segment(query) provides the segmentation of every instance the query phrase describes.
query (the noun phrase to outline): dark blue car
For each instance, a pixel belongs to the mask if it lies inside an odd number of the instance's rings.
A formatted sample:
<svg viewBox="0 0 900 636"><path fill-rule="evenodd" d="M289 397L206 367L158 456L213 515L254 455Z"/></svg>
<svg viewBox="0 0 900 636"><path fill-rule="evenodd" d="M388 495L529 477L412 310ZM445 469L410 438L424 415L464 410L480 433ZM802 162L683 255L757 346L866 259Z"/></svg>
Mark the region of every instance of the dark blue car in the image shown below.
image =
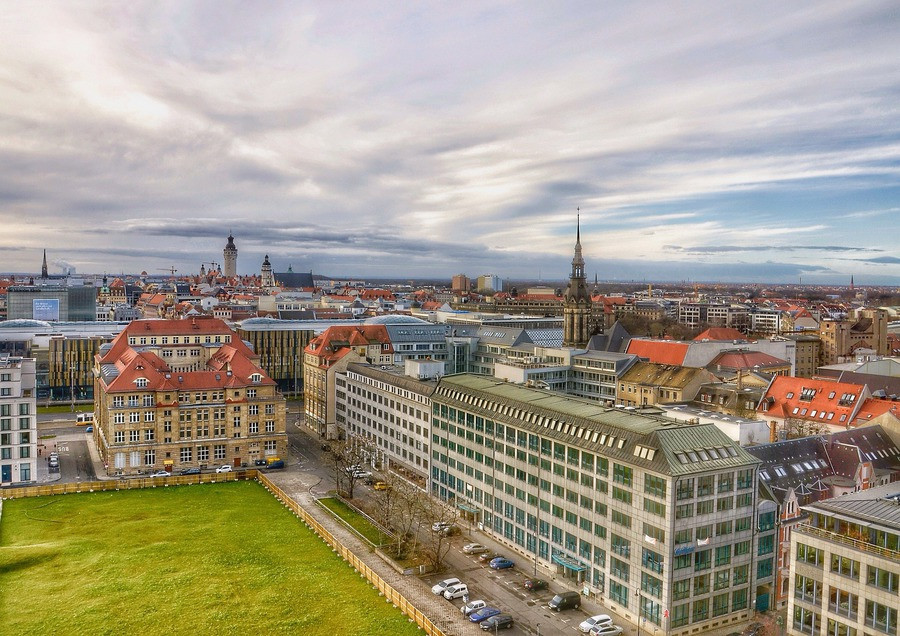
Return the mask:
<svg viewBox="0 0 900 636"><path fill-rule="evenodd" d="M494 559L490 563L490 567L497 570L502 569L513 568L515 565L513 561L504 557L499 557Z"/></svg>
<svg viewBox="0 0 900 636"><path fill-rule="evenodd" d="M501 613L499 609L492 607L485 607L469 615L470 621L474 623L478 623L486 619L497 615Z"/></svg>

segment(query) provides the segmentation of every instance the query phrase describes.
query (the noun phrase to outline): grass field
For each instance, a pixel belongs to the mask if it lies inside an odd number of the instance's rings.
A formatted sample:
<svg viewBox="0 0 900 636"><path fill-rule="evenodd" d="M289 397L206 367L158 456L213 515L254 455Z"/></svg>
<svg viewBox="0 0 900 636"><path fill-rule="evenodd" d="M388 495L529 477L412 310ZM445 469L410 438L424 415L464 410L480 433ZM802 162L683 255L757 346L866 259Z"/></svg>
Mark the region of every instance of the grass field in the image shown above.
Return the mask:
<svg viewBox="0 0 900 636"><path fill-rule="evenodd" d="M4 502L0 529L0 632L12 634L298 634L311 635L358 634L413 635L419 630L256 482L212 484L11 500Z"/></svg>
<svg viewBox="0 0 900 636"><path fill-rule="evenodd" d="M349 506L342 500L336 497L326 497L318 500L320 504L332 511L337 516L341 518L374 545L377 546L390 538L364 516Z"/></svg>

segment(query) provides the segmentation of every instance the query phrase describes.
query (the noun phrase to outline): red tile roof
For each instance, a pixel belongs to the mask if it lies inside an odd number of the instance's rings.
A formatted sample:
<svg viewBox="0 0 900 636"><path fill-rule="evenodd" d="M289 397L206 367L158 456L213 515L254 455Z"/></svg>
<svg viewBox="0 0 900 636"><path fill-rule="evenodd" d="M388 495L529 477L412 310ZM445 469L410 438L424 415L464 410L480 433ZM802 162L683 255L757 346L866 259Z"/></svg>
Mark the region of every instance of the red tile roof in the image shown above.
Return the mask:
<svg viewBox="0 0 900 636"><path fill-rule="evenodd" d="M873 419L878 418L886 413L890 413L900 420L900 403L888 399L872 398L867 398L861 405L855 416L854 426L860 426L864 425Z"/></svg>
<svg viewBox="0 0 900 636"><path fill-rule="evenodd" d="M315 355L320 359L320 363L331 364L342 357L353 347L366 347L372 345L380 345L382 354L392 354L394 350L388 333L384 325L341 325L330 327L317 337L310 341L305 350L308 353Z"/></svg>
<svg viewBox="0 0 900 636"><path fill-rule="evenodd" d="M776 376L761 401L758 412L779 417L814 421L831 426L848 426L863 398L865 386L818 379L800 378L789 376Z"/></svg>
<svg viewBox="0 0 900 636"><path fill-rule="evenodd" d="M686 343L672 341L650 340L632 339L628 346L627 353L637 355L642 358L647 358L650 362L659 364L682 365L690 346Z"/></svg>
<svg viewBox="0 0 900 636"><path fill-rule="evenodd" d="M711 341L730 341L739 340L744 341L746 340L746 336L736 329L721 327L711 327L694 338L695 341L702 341L706 340Z"/></svg>

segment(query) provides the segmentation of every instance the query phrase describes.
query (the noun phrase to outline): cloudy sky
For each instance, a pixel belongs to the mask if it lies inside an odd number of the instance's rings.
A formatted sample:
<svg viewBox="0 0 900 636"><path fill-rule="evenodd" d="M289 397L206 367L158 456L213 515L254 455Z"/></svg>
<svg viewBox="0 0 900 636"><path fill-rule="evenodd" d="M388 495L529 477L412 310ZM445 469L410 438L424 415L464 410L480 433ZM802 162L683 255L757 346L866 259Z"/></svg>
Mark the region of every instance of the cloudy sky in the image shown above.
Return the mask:
<svg viewBox="0 0 900 636"><path fill-rule="evenodd" d="M191 274L205 262L220 262L229 231L235 235L240 273L257 272L266 253L276 268L338 276L449 276L457 272L550 280L568 277L579 206L587 273L603 280L712 280L818 282L900 284L900 13L896 0L653 2L370 1L366 2L53 2L0 0L0 272L38 271L44 247L54 272L69 264L80 273L156 272L172 266Z"/></svg>

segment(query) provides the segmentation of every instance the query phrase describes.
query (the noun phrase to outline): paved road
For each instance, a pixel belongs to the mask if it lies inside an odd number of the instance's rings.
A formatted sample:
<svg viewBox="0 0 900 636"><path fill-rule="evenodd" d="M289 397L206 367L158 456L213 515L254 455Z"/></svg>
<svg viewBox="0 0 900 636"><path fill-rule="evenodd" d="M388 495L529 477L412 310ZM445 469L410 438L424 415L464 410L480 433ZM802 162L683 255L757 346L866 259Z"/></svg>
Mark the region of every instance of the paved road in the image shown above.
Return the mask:
<svg viewBox="0 0 900 636"><path fill-rule="evenodd" d="M85 432L85 426L75 426L74 420L68 421L55 419L38 422L40 457L38 464L38 482L52 481L73 482L96 480L97 476L89 450L90 434ZM59 452L60 464L59 470L52 470L48 467L47 456L54 451Z"/></svg>

